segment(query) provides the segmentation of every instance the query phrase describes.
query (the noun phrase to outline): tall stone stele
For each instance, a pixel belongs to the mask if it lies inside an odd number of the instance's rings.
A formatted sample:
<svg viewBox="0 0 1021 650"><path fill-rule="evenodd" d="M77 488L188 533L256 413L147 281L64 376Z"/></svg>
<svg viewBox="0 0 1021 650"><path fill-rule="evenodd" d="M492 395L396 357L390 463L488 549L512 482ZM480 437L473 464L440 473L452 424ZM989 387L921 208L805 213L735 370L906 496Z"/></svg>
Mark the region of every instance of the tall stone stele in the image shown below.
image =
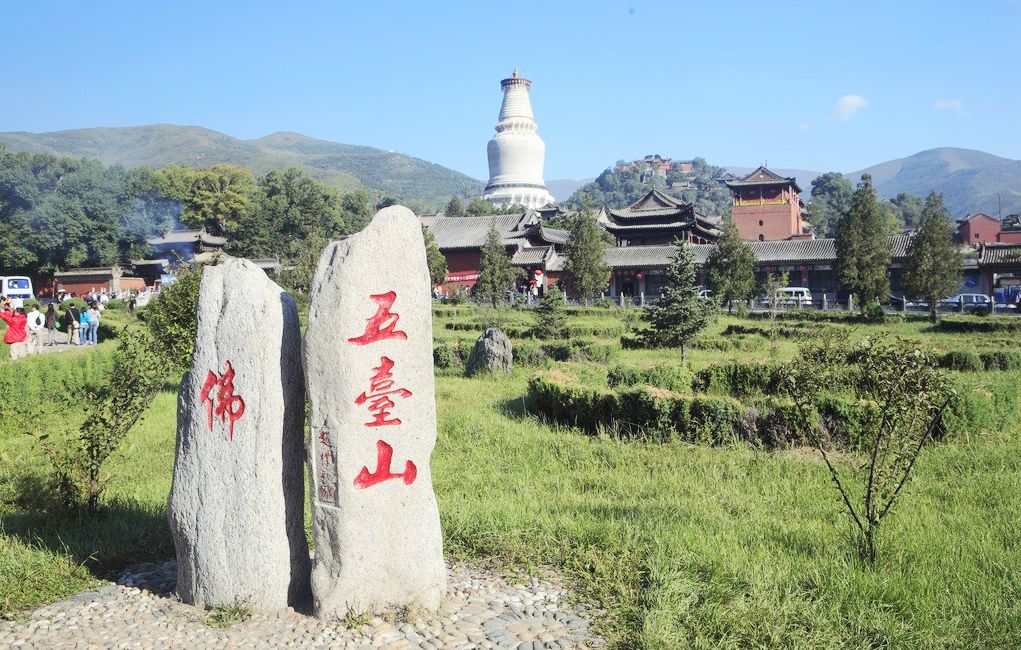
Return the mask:
<svg viewBox="0 0 1021 650"><path fill-rule="evenodd" d="M447 590L437 503L432 486L430 459L436 441L436 415L432 352L431 287L420 223L411 211L399 205L379 211L364 231L328 246L320 258L311 287L310 314L304 344L305 368L311 408L310 467L311 504L315 545L312 584L316 615L322 618L408 605L436 609Z"/></svg>
<svg viewBox="0 0 1021 650"><path fill-rule="evenodd" d="M192 362L179 387L176 457L167 513L178 559L177 592L184 602L208 608L244 603L257 610L272 611L309 601L310 559L304 531L303 432L304 388L299 323L294 301L249 260L236 259L204 270L198 301L196 342Z"/></svg>

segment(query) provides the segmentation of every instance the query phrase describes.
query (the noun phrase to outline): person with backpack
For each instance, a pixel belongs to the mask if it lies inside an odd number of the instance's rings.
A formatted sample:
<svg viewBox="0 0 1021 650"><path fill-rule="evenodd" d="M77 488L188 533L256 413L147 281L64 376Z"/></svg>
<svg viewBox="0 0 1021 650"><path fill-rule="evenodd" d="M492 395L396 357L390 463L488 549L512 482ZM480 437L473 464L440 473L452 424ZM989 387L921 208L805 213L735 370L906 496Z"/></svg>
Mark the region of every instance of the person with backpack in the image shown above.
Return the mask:
<svg viewBox="0 0 1021 650"><path fill-rule="evenodd" d="M68 337L67 346L80 344L80 337L79 333L80 327L80 311L72 302L65 311L64 320L65 318L65 326Z"/></svg>
<svg viewBox="0 0 1021 650"><path fill-rule="evenodd" d="M38 306L33 304L27 316L28 338L28 354L40 354L42 351L42 336L45 329L45 319L42 313L38 310Z"/></svg>
<svg viewBox="0 0 1021 650"><path fill-rule="evenodd" d="M8 325L3 340L9 347L10 359L15 360L26 355L27 345L26 341L27 337L26 328L27 319L24 308L11 309L10 301L4 303L4 309L0 313L0 318Z"/></svg>
<svg viewBox="0 0 1021 650"><path fill-rule="evenodd" d="M48 341L45 345L53 347L55 344L55 332L57 327L58 315L54 303L50 303L45 316L45 326L48 332Z"/></svg>

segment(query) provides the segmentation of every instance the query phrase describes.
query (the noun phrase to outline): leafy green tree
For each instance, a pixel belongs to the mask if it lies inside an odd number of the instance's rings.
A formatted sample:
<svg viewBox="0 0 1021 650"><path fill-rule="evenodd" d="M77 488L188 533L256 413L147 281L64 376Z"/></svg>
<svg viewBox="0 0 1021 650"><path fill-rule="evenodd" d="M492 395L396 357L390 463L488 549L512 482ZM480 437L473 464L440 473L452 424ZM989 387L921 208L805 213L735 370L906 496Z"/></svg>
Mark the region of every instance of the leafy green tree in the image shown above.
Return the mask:
<svg viewBox="0 0 1021 650"><path fill-rule="evenodd" d="M571 291L587 304L606 288L611 271L603 259L606 246L603 236L605 230L600 227L590 210L585 209L573 219L569 238L566 245L566 260L564 268L564 279Z"/></svg>
<svg viewBox="0 0 1021 650"><path fill-rule="evenodd" d="M118 449L130 430L145 413L166 378L166 367L155 352L156 346L149 333L144 328L128 327L120 335L112 369L106 382L98 386L86 385L80 388L84 393L79 403L85 410L85 418L77 432L77 439L73 441L51 439L47 433L39 435L43 450L56 470L59 490L67 507L84 506L89 515L99 511L99 502L105 483L102 474L105 463Z"/></svg>
<svg viewBox="0 0 1021 650"><path fill-rule="evenodd" d="M160 354L164 365L176 371L182 371L189 365L193 352L197 326L196 319L198 296L202 278L202 266L191 268L183 267L178 271L176 283L162 289L157 297L151 301L144 311L143 321L153 339L156 349Z"/></svg>
<svg viewBox="0 0 1021 650"><path fill-rule="evenodd" d="M904 341L893 343L867 337L850 351L830 338L806 348L785 369L782 386L795 404L794 421L820 453L847 512L854 524L859 558L872 565L877 561L877 540L881 524L898 504L922 450L930 442L954 396L954 390L948 377L938 369L938 362L932 351ZM832 422L818 416L815 404L820 395L832 391L834 385L847 385L856 403L867 406L854 440L861 462L832 462L830 451L845 432L833 430ZM848 357L855 359L853 364L846 364Z"/></svg>
<svg viewBox="0 0 1021 650"><path fill-rule="evenodd" d="M917 195L905 192L901 192L893 199L889 202L894 210L899 228L905 228L912 229L918 227L921 221L924 204L923 200Z"/></svg>
<svg viewBox="0 0 1021 650"><path fill-rule="evenodd" d="M444 216L457 218L466 216L464 205L458 197L454 196L450 200L444 209Z"/></svg>
<svg viewBox="0 0 1021 650"><path fill-rule="evenodd" d="M676 252L666 270L666 280L660 299L648 309L647 318L652 327L652 335L655 341L664 346L680 346L682 363L686 358L686 347L698 334L714 320L717 306L711 301L700 298L696 277L695 263L691 250L679 240L675 240Z"/></svg>
<svg viewBox="0 0 1021 650"><path fill-rule="evenodd" d="M865 174L854 195L848 213L840 222L836 235L837 273L840 284L854 295L863 313L870 306L889 293L889 281L888 272L891 256L884 215L880 207L869 175Z"/></svg>
<svg viewBox="0 0 1021 650"><path fill-rule="evenodd" d="M203 169L194 170L178 166L171 166L163 170L165 192L182 203L181 222L193 228L205 228L209 233L222 236L228 234L244 215L255 192L255 184L250 170L235 165L219 164Z"/></svg>
<svg viewBox="0 0 1021 650"><path fill-rule="evenodd" d="M311 283L321 255L329 243L329 240L318 232L314 232L305 241L303 249L293 258L293 268L283 271L281 275L281 283L288 289L297 293L309 294Z"/></svg>
<svg viewBox="0 0 1021 650"><path fill-rule="evenodd" d="M422 229L426 251L428 268L432 285L440 285L445 281L448 270L446 259L439 249L435 238L431 231L423 225Z"/></svg>
<svg viewBox="0 0 1021 650"><path fill-rule="evenodd" d="M492 203L481 198L473 198L464 211L465 216L483 216L492 214L496 211Z"/></svg>
<svg viewBox="0 0 1021 650"><path fill-rule="evenodd" d="M475 292L480 300L490 302L494 308L504 301L507 289L519 275L517 271L511 264L511 258L507 253L504 245L494 223L490 226L485 243L481 251L480 276L475 286Z"/></svg>
<svg viewBox="0 0 1021 650"><path fill-rule="evenodd" d="M812 181L811 199L806 208L806 220L814 226L817 234L822 237L831 236L835 233L842 218L850 209L854 189L850 181L839 172L828 172L819 176Z"/></svg>
<svg viewBox="0 0 1021 650"><path fill-rule="evenodd" d="M903 282L905 289L913 295L925 299L929 305L929 315L932 322L936 322L938 301L956 289L960 279L962 256L953 240L954 230L941 195L933 192L928 197L921 212L918 228L908 245Z"/></svg>
<svg viewBox="0 0 1021 650"><path fill-rule="evenodd" d="M555 284L547 289L535 310L536 321L535 332L540 339L564 339L568 336L567 315L565 305L565 296Z"/></svg>
<svg viewBox="0 0 1021 650"><path fill-rule="evenodd" d="M747 299L752 293L755 286L754 272L756 259L754 252L750 246L742 240L736 226L728 220L724 228L723 234L708 258L706 266L708 284L714 292L716 300L721 304L726 304L730 313L734 300Z"/></svg>

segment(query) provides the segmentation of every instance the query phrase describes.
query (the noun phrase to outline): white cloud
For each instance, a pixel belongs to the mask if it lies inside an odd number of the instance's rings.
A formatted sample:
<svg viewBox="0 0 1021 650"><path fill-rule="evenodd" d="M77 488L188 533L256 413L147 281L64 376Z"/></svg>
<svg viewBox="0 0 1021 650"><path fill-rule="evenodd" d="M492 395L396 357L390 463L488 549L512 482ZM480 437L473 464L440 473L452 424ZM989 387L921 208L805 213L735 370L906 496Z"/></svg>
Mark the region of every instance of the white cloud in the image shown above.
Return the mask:
<svg viewBox="0 0 1021 650"><path fill-rule="evenodd" d="M807 132L813 128L813 123L808 121L802 121L798 126L799 132L803 133Z"/></svg>
<svg viewBox="0 0 1021 650"><path fill-rule="evenodd" d="M846 95L837 100L834 106L834 112L840 121L848 121L855 113L869 105L868 100L860 95Z"/></svg>
<svg viewBox="0 0 1021 650"><path fill-rule="evenodd" d="M942 100L942 99L934 102L934 108L938 110L948 110L963 118L969 114L963 109L963 102L959 99L954 99Z"/></svg>

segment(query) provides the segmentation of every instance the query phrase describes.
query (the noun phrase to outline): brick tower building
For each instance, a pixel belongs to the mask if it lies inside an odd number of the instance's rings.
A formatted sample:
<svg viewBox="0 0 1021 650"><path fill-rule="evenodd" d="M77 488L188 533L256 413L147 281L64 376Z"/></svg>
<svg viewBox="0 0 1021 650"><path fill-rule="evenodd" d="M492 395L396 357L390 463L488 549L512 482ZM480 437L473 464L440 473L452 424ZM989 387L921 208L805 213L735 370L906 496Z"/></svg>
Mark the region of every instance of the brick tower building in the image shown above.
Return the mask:
<svg viewBox="0 0 1021 650"><path fill-rule="evenodd" d="M731 191L733 200L732 219L742 238L747 241L763 241L807 238L801 214L802 205L799 198L800 189L793 177L782 177L761 166L743 178L725 181Z"/></svg>

